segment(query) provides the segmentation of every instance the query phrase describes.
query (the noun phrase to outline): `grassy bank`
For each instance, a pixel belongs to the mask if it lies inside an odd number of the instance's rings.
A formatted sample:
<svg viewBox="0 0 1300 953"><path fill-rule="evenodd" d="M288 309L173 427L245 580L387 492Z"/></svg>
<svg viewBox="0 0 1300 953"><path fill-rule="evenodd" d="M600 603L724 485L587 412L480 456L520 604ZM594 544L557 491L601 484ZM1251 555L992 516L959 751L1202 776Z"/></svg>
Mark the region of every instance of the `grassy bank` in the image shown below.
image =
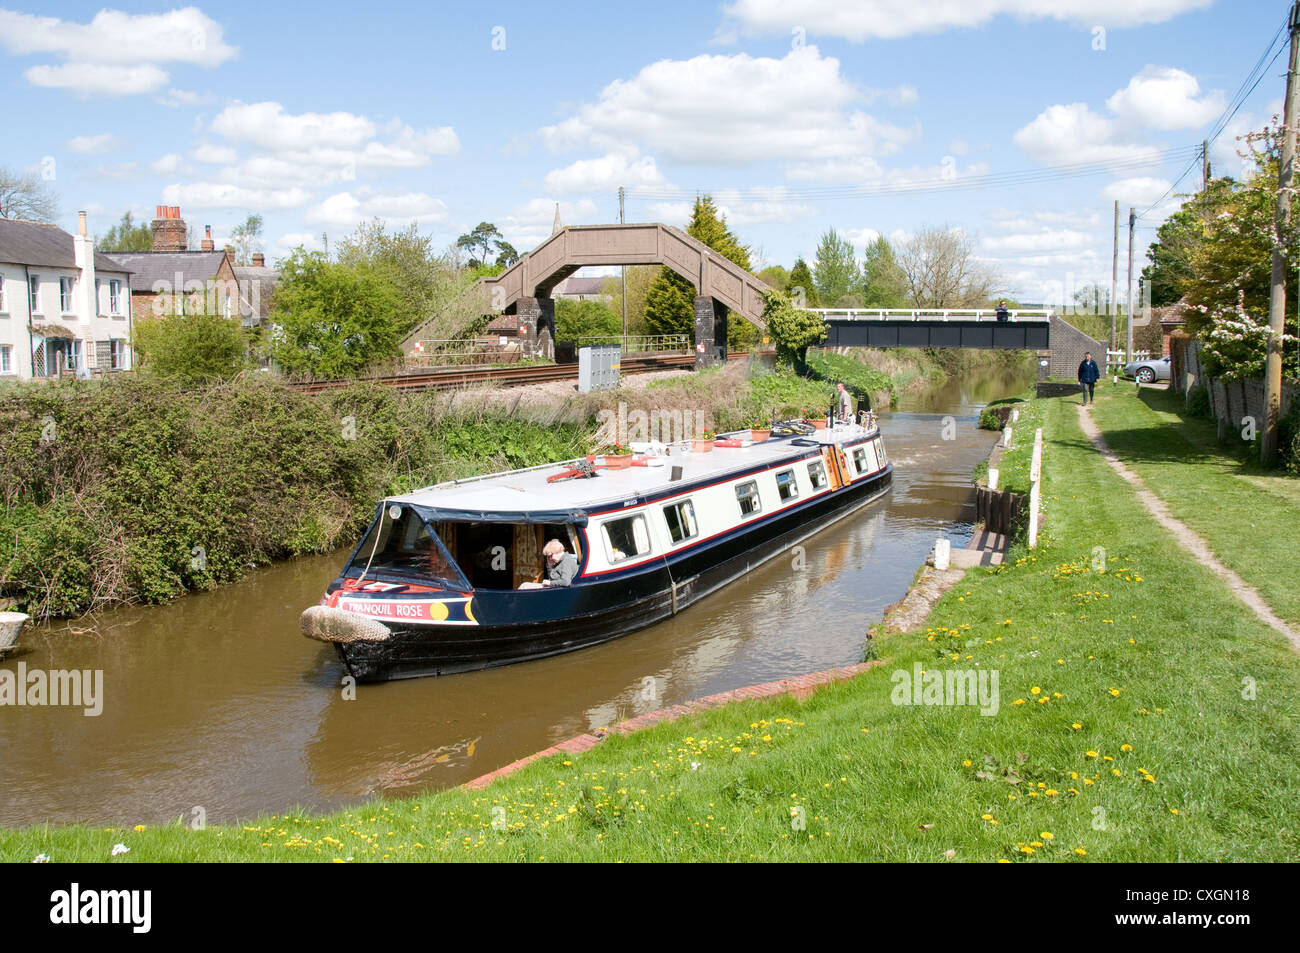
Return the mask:
<svg viewBox="0 0 1300 953"><path fill-rule="evenodd" d="M1300 478L1258 465L1258 452L1233 429L1224 444L1218 443L1216 422L1187 416L1182 396L1162 389L1103 386L1092 414L1113 449L1170 508L1172 514L1204 538L1223 563L1256 588L1279 616L1293 624L1300 624L1300 586L1295 555L1295 528L1300 525Z"/></svg>
<svg viewBox="0 0 1300 953"><path fill-rule="evenodd" d="M479 792L452 790L316 816L295 812L197 832L184 828L105 830L74 827L0 832L0 856L8 860L107 860L118 842L131 849L115 862L170 860L705 860L1128 861L1287 860L1300 852L1300 778L1288 769L1300 744L1300 660L1212 574L1176 547L1079 431L1075 401L1035 401L1045 431L1044 542L1038 551L1013 550L1006 566L975 570L938 602L927 628L878 642L884 665L799 703L790 699L736 704L626 737L614 736L590 752L541 760ZM890 694L914 667L998 672L999 707L987 717L970 706L894 704ZM1285 535L1290 529L1274 522L1259 533ZM1186 463L1193 480L1204 463Z"/></svg>

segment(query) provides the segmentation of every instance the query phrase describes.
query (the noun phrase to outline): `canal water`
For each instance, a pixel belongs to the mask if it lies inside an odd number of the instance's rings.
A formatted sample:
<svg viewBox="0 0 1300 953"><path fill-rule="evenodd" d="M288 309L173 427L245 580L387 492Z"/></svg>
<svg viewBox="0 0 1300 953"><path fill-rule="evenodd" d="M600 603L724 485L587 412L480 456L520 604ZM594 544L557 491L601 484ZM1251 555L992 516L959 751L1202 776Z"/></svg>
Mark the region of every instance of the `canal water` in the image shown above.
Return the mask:
<svg viewBox="0 0 1300 953"><path fill-rule="evenodd" d="M860 661L865 630L902 596L938 535L964 547L973 533L972 468L986 455L996 436L975 426L983 403L1028 387L1031 376L992 373L902 401L881 423L895 472L889 496L806 541L803 567L778 557L673 619L608 644L555 658L470 674L359 686L350 701L339 686L343 671L331 649L299 635L298 614L318 601L345 554L306 558L255 571L238 584L162 606L120 609L61 625L26 629L22 652L5 657L0 668L103 670L103 712L92 718L78 708L0 706L0 824L155 825L203 813L210 824L303 806L323 811L381 794L395 796L462 783L554 743L650 710L738 687Z"/></svg>

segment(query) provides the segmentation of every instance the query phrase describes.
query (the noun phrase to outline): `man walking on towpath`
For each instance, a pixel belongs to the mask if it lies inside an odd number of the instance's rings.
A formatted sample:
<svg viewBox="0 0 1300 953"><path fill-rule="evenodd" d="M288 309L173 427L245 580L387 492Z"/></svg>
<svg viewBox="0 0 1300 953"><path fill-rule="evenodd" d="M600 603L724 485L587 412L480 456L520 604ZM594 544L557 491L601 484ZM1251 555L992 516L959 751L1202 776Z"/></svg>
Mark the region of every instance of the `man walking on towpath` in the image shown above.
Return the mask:
<svg viewBox="0 0 1300 953"><path fill-rule="evenodd" d="M1083 391L1083 404L1087 405L1090 401L1094 401L1094 387L1101 374L1097 363L1093 360L1091 352L1086 352L1083 360L1078 367L1078 379Z"/></svg>

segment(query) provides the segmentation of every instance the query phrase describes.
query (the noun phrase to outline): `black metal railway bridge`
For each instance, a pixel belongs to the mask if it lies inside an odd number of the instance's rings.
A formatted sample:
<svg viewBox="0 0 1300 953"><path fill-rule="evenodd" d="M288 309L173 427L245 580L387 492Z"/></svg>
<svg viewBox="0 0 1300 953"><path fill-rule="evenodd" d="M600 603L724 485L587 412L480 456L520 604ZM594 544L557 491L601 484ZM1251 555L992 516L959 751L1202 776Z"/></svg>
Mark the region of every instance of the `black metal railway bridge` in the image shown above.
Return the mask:
<svg viewBox="0 0 1300 953"><path fill-rule="evenodd" d="M1050 348L1050 334L1053 312L1046 310L1011 310L1006 321L999 322L993 309L809 309L823 318L829 331L822 347L1021 349L1042 351Z"/></svg>

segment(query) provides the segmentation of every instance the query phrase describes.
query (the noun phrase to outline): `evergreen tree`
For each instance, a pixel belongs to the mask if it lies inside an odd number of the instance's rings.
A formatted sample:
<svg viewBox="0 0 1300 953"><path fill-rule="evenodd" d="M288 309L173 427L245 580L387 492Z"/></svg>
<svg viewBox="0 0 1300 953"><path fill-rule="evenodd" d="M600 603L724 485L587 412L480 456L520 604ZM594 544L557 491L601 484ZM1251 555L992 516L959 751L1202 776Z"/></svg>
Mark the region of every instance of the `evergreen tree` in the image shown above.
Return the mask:
<svg viewBox="0 0 1300 953"><path fill-rule="evenodd" d="M839 237L834 228L829 228L822 236L817 249L816 260L813 271L819 298L827 307L853 306L852 293L859 281L859 272L852 243Z"/></svg>
<svg viewBox="0 0 1300 953"><path fill-rule="evenodd" d="M688 334L694 337L694 285L671 269L665 266L648 290L646 300L646 321L651 334ZM725 218L718 210L711 196L701 196L695 200L691 218L686 230L692 236L745 270L750 270L749 247L743 245L727 227Z"/></svg>
<svg viewBox="0 0 1300 953"><path fill-rule="evenodd" d="M819 307L819 298L811 270L804 259L800 257L796 261L789 274L784 290L787 296L796 301L800 298L800 289L802 289L802 306L812 308Z"/></svg>
<svg viewBox="0 0 1300 953"><path fill-rule="evenodd" d="M907 308L910 302L907 279L889 241L882 235L866 247L862 272L863 283L862 288L863 307L871 308Z"/></svg>

